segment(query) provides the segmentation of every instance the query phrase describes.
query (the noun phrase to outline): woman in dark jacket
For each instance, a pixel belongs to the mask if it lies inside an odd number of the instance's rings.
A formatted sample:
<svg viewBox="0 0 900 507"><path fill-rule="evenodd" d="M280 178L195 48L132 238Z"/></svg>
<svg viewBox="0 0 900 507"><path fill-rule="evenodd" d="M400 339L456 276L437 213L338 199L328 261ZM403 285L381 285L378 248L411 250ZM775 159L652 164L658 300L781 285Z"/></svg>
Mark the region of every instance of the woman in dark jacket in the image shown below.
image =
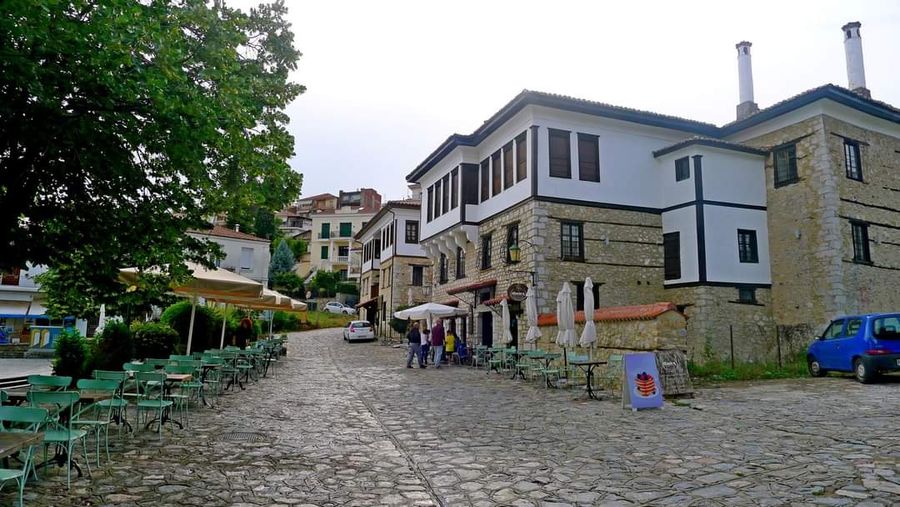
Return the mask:
<svg viewBox="0 0 900 507"><path fill-rule="evenodd" d="M252 320L248 317L243 317L236 332L235 340L235 344L238 348L243 349L245 348L252 337Z"/></svg>

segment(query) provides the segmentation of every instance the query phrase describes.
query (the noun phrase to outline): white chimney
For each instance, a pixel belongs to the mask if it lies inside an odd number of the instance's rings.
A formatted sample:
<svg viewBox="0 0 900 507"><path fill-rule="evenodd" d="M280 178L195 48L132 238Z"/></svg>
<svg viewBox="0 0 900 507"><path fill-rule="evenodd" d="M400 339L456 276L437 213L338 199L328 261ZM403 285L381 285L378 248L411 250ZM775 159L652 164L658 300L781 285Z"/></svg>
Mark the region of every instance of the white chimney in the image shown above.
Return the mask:
<svg viewBox="0 0 900 507"><path fill-rule="evenodd" d="M743 119L759 111L758 105L754 101L752 70L750 48L752 44L746 41L742 41L735 45L738 52L739 95L739 103L737 106L737 120Z"/></svg>
<svg viewBox="0 0 900 507"><path fill-rule="evenodd" d="M848 80L848 87L853 91L868 98L871 96L870 91L866 88L865 73L860 32L861 22L850 22L843 26L842 30L844 34L844 42Z"/></svg>

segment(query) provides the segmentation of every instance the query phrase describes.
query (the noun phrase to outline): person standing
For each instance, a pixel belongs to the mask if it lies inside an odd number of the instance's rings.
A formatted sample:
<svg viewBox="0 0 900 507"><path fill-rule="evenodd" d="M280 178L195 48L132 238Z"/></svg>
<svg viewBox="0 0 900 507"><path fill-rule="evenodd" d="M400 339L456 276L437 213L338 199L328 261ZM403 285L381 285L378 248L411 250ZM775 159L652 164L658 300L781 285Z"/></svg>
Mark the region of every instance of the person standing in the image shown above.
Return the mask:
<svg viewBox="0 0 900 507"><path fill-rule="evenodd" d="M427 365L428 363L429 343L430 345L429 335L430 331L427 327L421 332L420 355L420 360L421 364Z"/></svg>
<svg viewBox="0 0 900 507"><path fill-rule="evenodd" d="M247 346L252 336L253 327L251 319L248 317L244 317L240 322L239 326L235 334L235 344L238 348L243 349Z"/></svg>
<svg viewBox="0 0 900 507"><path fill-rule="evenodd" d="M420 341L421 339L418 322L415 322L407 335L408 345L408 350L406 366L408 368L412 368L412 363L413 357L417 357L420 368L425 368L425 365L423 364L420 352Z"/></svg>
<svg viewBox="0 0 900 507"><path fill-rule="evenodd" d="M431 332L431 345L434 350L434 363L436 368L440 368L443 355L445 333L441 318L440 320L439 318Z"/></svg>

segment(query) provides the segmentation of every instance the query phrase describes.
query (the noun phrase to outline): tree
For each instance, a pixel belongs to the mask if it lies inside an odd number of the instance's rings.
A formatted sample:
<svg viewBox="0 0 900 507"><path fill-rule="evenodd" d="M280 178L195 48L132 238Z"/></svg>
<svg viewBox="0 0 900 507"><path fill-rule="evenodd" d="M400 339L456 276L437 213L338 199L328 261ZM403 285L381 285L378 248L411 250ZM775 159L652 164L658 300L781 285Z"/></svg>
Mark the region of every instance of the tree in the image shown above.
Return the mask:
<svg viewBox="0 0 900 507"><path fill-rule="evenodd" d="M316 291L319 297L327 297L335 295L337 285L340 280L340 276L338 272L319 270L315 274L310 282L310 289Z"/></svg>
<svg viewBox="0 0 900 507"><path fill-rule="evenodd" d="M286 162L293 154L293 137L287 132L284 108L305 89L287 80L301 54L292 47L293 34L284 18L287 10L282 0L244 12L204 0L31 0L0 2L0 211L0 270L45 263L50 269L43 283L51 296L51 312L79 315L121 295L123 288L114 282L118 267L170 266L165 277L185 276L180 267L185 259L209 264L216 251L215 245L185 235L185 230L205 227L206 217L225 212L236 217L252 216L260 209L281 209L299 194L301 178Z"/></svg>
<svg viewBox="0 0 900 507"><path fill-rule="evenodd" d="M278 245L271 259L269 269L269 280L273 282L278 276L292 271L294 266L294 255L286 241L281 240Z"/></svg>

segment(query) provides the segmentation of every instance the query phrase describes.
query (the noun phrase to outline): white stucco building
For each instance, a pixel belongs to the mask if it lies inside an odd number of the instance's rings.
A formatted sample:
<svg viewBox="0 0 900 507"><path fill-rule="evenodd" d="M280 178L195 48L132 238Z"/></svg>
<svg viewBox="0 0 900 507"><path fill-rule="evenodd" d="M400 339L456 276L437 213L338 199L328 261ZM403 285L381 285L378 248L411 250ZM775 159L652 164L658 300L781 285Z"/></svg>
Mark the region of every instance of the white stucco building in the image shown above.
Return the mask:
<svg viewBox="0 0 900 507"><path fill-rule="evenodd" d="M218 267L228 270L267 285L268 281L268 273L271 257L269 240L218 225L214 225L211 229L202 231L194 230L187 233L193 237L218 243L226 256L218 263Z"/></svg>

